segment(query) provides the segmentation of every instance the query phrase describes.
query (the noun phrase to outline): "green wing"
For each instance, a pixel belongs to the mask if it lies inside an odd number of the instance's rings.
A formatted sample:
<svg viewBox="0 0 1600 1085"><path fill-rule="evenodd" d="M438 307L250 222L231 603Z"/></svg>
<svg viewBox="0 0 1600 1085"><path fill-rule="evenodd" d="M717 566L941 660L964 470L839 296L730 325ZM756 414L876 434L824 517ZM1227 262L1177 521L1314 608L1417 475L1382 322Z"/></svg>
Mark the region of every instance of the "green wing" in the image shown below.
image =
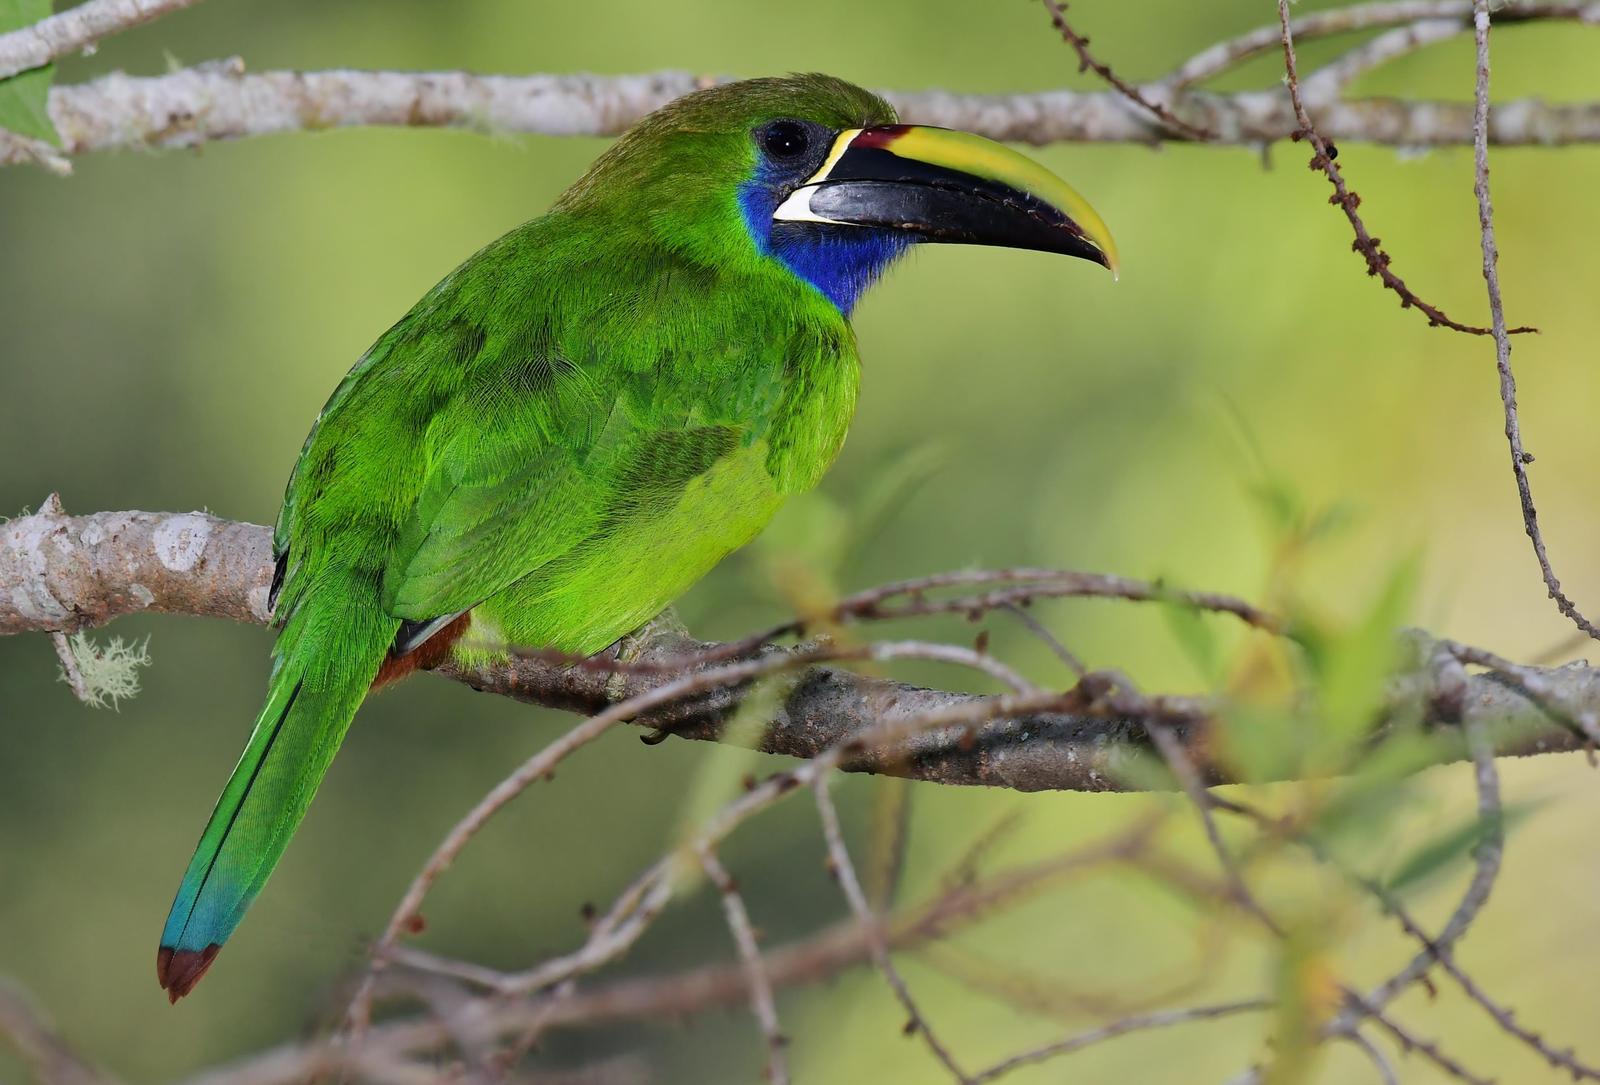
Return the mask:
<svg viewBox="0 0 1600 1085"><path fill-rule="evenodd" d="M442 448L417 502L401 528L383 583L382 604L392 616L412 621L423 621L464 611L572 548L596 530L611 499L604 473L593 468L592 446L553 443L516 425L459 434Z"/></svg>

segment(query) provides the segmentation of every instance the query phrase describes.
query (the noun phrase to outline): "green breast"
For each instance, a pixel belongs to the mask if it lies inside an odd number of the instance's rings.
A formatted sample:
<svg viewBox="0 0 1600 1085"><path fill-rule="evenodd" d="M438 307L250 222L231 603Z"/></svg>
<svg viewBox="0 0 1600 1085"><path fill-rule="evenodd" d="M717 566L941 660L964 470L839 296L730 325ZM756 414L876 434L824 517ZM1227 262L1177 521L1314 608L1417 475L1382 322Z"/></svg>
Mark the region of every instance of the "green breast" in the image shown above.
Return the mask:
<svg viewBox="0 0 1600 1085"><path fill-rule="evenodd" d="M582 655L596 652L647 622L707 573L730 552L750 541L767 523L784 499L767 468L770 448L764 440L734 450L688 481L673 500L629 516L604 533L476 607L470 632L457 649L469 653L490 653L509 645L540 646Z"/></svg>

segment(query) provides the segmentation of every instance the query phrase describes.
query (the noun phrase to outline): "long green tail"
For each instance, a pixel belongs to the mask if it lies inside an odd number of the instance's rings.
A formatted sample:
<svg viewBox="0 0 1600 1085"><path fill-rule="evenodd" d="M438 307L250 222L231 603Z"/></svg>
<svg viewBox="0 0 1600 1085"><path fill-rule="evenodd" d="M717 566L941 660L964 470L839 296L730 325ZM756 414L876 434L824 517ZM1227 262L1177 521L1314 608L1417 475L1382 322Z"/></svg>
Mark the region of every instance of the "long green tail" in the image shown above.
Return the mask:
<svg viewBox="0 0 1600 1085"><path fill-rule="evenodd" d="M351 637L347 627L338 649L344 657L333 661L305 649L306 641L325 641L323 637L298 636L298 645L279 657L265 703L244 752L218 800L187 869L166 922L158 954L158 978L174 1003L198 982L269 877L303 817L366 694L399 622L349 622L368 627L363 636Z"/></svg>

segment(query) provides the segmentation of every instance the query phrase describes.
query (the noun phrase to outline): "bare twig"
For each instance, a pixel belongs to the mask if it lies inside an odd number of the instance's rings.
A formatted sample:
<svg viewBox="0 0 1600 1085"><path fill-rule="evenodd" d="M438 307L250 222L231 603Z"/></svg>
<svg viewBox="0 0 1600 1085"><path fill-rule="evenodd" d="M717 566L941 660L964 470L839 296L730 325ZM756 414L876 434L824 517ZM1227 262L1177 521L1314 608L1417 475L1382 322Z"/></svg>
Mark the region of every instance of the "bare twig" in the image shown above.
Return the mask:
<svg viewBox="0 0 1600 1085"><path fill-rule="evenodd" d="M1011 613L1037 638L1043 642L1062 663L1080 680L1086 677L1089 673L1086 665L1049 630L1024 607L1015 603L1007 603L1004 608Z"/></svg>
<svg viewBox="0 0 1600 1085"><path fill-rule="evenodd" d="M1304 14L1291 23L1292 34L1295 41L1373 30L1424 21L1451 20L1465 33L1472 21L1472 0L1382 0ZM1274 21L1240 36L1211 46L1192 57L1161 82L1177 90L1214 78L1255 56L1281 46L1282 26ZM1574 20L1600 24L1600 4L1589 0L1582 2L1553 3L1512 0L1499 6L1497 17L1503 21Z"/></svg>
<svg viewBox="0 0 1600 1085"><path fill-rule="evenodd" d="M19 1056L25 1066L30 1067L39 1085L115 1085L115 1079L86 1062L42 1019L24 993L8 981L0 980L0 1048L9 1047Z"/></svg>
<svg viewBox="0 0 1600 1085"><path fill-rule="evenodd" d="M51 642L62 668L62 675L76 698L84 704L94 705L98 702L90 693L69 641L68 635L59 631L50 633Z"/></svg>
<svg viewBox="0 0 1600 1085"><path fill-rule="evenodd" d="M1258 901L1250 890L1237 863L1222 836L1213 813L1213 799L1179 739L1165 721L1151 720L1146 727L1157 749L1180 784L1199 817L1208 843L1220 866L1236 904L1252 914L1273 934L1282 935L1280 926Z"/></svg>
<svg viewBox="0 0 1600 1085"><path fill-rule="evenodd" d="M1600 1081L1600 1069L1580 1061L1571 1049L1557 1050L1539 1033L1516 1022L1514 1011L1498 1002L1460 966L1451 950L1435 942L1394 895L1378 882L1347 871L1347 875L1374 896L1383 910L1394 917L1406 934L1416 940L1471 1000L1481 1007L1501 1029L1530 1048L1554 1068L1565 1071L1575 1081Z"/></svg>
<svg viewBox="0 0 1600 1085"><path fill-rule="evenodd" d="M1097 59L1089 50L1089 39L1073 29L1066 19L1064 0L1042 0L1056 30L1078 56L1080 72L1091 70L1123 96L1157 118L1162 124L1175 133L1187 138L1204 141L1212 138L1212 133L1178 117L1164 105L1151 99L1145 92L1126 82L1105 63Z"/></svg>
<svg viewBox="0 0 1600 1085"><path fill-rule="evenodd" d="M0 35L0 80L24 71L44 66L55 59L75 52L90 51L99 40L196 4L200 0L89 0L85 3L48 17L35 24Z"/></svg>
<svg viewBox="0 0 1600 1085"><path fill-rule="evenodd" d="M429 890L470 841L494 815L537 780L549 777L562 760L624 720L702 691L738 683L803 664L809 656L771 655L687 674L624 701L588 719L536 753L480 800L447 834L412 881L373 949L371 970L354 995L347 1018L356 1044L367 1026L375 974L383 967L388 953L406 931L414 926Z"/></svg>
<svg viewBox="0 0 1600 1085"><path fill-rule="evenodd" d="M627 1020L651 1021L745 1003L748 999L748 972L741 963L701 966L678 973L616 980L592 990L528 1001L509 999L481 1005L483 1017L477 1023L486 1034L519 1037L536 1015L549 1027L567 1028ZM953 933L1047 884L1096 871L1108 863L1129 861L1144 850L1152 827L1143 824L1073 853L990 876L981 881L949 887L928 901L890 919L885 930L892 948L909 948ZM302 1085L308 1079L364 1065L364 1060L380 1056L391 1058L427 1054L450 1042L448 1034L430 1017L375 1023L360 1051L325 1041L293 1041L191 1079L185 1085ZM863 928L853 918L800 941L776 948L765 955L768 976L776 988L821 981L871 959Z"/></svg>
<svg viewBox="0 0 1600 1085"><path fill-rule="evenodd" d="M1348 187L1342 172L1335 161L1336 150L1313 122L1302 94L1289 12L1289 0L1278 0L1281 39L1284 55L1287 91L1299 126L1292 138L1308 140L1314 151L1309 168L1323 172L1334 189L1330 202L1341 209L1354 231L1353 249L1365 259L1369 275L1376 277L1400 298L1402 308L1416 308L1426 316L1431 326L1442 327L1473 335L1491 335L1490 329L1460 323L1418 296L1391 268L1391 258L1381 247L1378 239L1371 235L1357 210L1361 198ZM1532 332L1532 328L1518 327L1514 333Z"/></svg>
<svg viewBox="0 0 1600 1085"><path fill-rule="evenodd" d="M1104 1025L1010 1057L985 1069L975 1076L974 1083L993 1081L1019 1068L1078 1051L1089 1046L1135 1032L1253 1012L1262 1012L1272 1009L1271 1000L1257 999L1158 1012L1130 1015Z"/></svg>
<svg viewBox="0 0 1600 1085"><path fill-rule="evenodd" d="M1391 1036L1405 1053L1418 1052L1451 1078L1465 1082L1469 1085L1496 1085L1495 1082L1468 1069L1458 1060L1444 1051L1437 1042L1420 1037L1375 1007L1364 1005L1359 997L1346 993L1352 1010L1369 1017L1380 1028Z"/></svg>
<svg viewBox="0 0 1600 1085"><path fill-rule="evenodd" d="M700 860L709 878L721 896L728 925L747 973L752 1007L759 1023L768 1048L766 1079L774 1085L786 1085L789 1079L784 1050L788 1042L779 1024L772 988L747 908L735 882L710 848L700 850Z"/></svg>
<svg viewBox="0 0 1600 1085"><path fill-rule="evenodd" d="M1369 1039L1359 1031L1354 1031L1342 1038L1364 1053L1378 1074L1383 1085L1400 1085L1399 1079L1386 1055Z"/></svg>
<svg viewBox="0 0 1600 1085"><path fill-rule="evenodd" d="M1498 256L1489 183L1488 146L1489 116L1489 44L1490 18L1487 0L1474 0L1474 32L1476 47L1476 71L1474 113L1474 189L1478 203L1483 273L1489 298L1506 435L1525 529L1533 547L1547 591L1561 613L1592 638L1600 639L1600 629L1587 619L1564 592L1548 557L1526 469L1533 457L1525 451L1519 425L1515 378L1511 363L1510 333L1506 327L1497 268Z"/></svg>
<svg viewBox="0 0 1600 1085"><path fill-rule="evenodd" d="M1376 68L1430 45L1453 38L1467 30L1466 22L1458 18L1426 19L1380 34L1312 73L1302 82L1301 95L1314 98L1336 96L1342 93L1358 78Z"/></svg>
<svg viewBox="0 0 1600 1085"><path fill-rule="evenodd" d="M831 870L862 929L873 960L908 1016L905 1028L906 1034L920 1034L929 1049L957 1082L966 1083L971 1080L930 1026L911 994L907 985L892 960L880 918L872 909L861 886L845 843L837 811L829 792L831 774L821 773L815 776L812 783Z"/></svg>
<svg viewBox="0 0 1600 1085"><path fill-rule="evenodd" d="M1455 1076L1474 1081L1481 1080L1438 1051L1436 1045L1417 1039L1384 1015L1384 1007L1408 987L1422 979L1437 961L1468 931L1488 899L1500 870L1504 847L1503 816L1494 752L1480 722L1470 717L1463 722L1472 754L1482 834L1474 850L1475 869L1463 896L1439 935L1433 938L1404 967L1365 997L1347 991L1345 1010L1326 1028L1329 1036L1347 1036L1356 1031L1362 1018L1371 1018L1402 1042L1407 1049L1415 1048Z"/></svg>

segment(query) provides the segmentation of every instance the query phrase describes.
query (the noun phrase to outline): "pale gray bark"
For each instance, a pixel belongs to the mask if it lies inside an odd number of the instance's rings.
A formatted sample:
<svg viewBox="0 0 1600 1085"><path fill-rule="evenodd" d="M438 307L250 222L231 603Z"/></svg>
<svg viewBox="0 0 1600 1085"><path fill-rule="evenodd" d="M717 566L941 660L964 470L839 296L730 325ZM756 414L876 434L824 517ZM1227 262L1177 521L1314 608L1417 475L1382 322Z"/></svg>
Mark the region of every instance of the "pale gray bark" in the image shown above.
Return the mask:
<svg viewBox="0 0 1600 1085"><path fill-rule="evenodd" d="M52 503L38 513L0 524L0 633L75 631L143 610L218 617L264 625L271 570L269 531L265 527L223 520L201 513L111 512L67 517ZM844 767L947 784L996 786L1024 790L1109 791L1150 786L1150 773L1128 771L1153 757L1142 707L1111 698L1083 710L1027 712L981 724L920 732L888 748L873 745L848 753ZM1574 729L1554 721L1540 705L1559 704L1573 717L1600 710L1600 681L1588 667L1524 668L1538 698L1495 674L1475 674L1441 706L1428 667L1432 642L1418 641L1417 668L1395 678L1388 707L1393 721L1421 718L1455 729L1451 715L1462 711L1492 730L1500 755L1550 754L1584 747ZM770 752L805 758L816 756L875 724L922 719L956 708L990 703L987 696L917 687L826 665L804 669L775 712L761 745ZM530 657L469 668L448 664L435 672L478 689L537 705L594 713L698 668L711 667L715 646L697 642L662 622L630 648L628 669L616 673ZM632 721L690 739L716 741L744 689L715 688ZM1167 700L1191 759L1209 784L1229 779L1203 739L1205 704ZM1466 747L1456 740L1443 757L1464 760ZM769 644L761 652L788 651Z"/></svg>

